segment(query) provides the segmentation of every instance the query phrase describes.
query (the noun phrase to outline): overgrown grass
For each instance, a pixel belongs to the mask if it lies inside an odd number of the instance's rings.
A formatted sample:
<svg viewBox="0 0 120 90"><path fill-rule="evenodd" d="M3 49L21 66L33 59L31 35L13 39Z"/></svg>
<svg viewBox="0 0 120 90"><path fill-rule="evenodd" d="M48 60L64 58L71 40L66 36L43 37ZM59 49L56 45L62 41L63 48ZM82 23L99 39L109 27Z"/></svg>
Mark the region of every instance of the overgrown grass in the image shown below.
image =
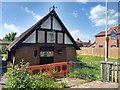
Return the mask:
<svg viewBox="0 0 120 90"><path fill-rule="evenodd" d="M77 57L77 62L80 64L74 68L70 68L70 73L67 75L70 77L74 77L84 79L89 81L100 80L100 65L101 61L104 61L104 57L93 56L81 55L78 54ZM115 59L109 58L108 61L112 62L116 62L120 59Z"/></svg>

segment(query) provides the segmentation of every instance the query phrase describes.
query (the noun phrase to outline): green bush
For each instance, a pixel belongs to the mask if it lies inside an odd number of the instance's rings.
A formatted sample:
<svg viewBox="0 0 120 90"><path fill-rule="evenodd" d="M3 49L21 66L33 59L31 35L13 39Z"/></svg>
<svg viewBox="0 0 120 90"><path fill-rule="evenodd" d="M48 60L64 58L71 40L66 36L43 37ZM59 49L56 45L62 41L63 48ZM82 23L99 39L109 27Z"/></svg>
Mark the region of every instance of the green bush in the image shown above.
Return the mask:
<svg viewBox="0 0 120 90"><path fill-rule="evenodd" d="M33 81L34 83L32 85L33 88L57 88L58 87L55 81L53 81L55 80L51 78L47 78L46 75L41 75L41 77L38 73L38 75L33 75L32 78L33 76Z"/></svg>
<svg viewBox="0 0 120 90"><path fill-rule="evenodd" d="M69 88L69 87L66 82L62 82L60 83L62 88Z"/></svg>
<svg viewBox="0 0 120 90"><path fill-rule="evenodd" d="M6 87L4 88L15 89L22 89L29 88L27 89L31 88L33 82L33 78L31 77L30 72L25 69L21 70L20 69L18 65L16 65L9 74L9 76L7 76Z"/></svg>
<svg viewBox="0 0 120 90"><path fill-rule="evenodd" d="M28 64L24 64L24 62L22 62L20 66L17 65L13 67L11 63L10 65L9 63L9 66L12 66L12 68L9 68L7 74L7 79L6 86L3 88L10 89L16 89L14 90L18 89L22 90L21 89L29 90L27 89L32 89L47 88L64 88L69 87L66 85L68 84L64 82L60 83L55 82L54 77L48 78L47 77L47 73L43 73L42 75L38 74L31 75L29 71L26 69L28 66Z"/></svg>

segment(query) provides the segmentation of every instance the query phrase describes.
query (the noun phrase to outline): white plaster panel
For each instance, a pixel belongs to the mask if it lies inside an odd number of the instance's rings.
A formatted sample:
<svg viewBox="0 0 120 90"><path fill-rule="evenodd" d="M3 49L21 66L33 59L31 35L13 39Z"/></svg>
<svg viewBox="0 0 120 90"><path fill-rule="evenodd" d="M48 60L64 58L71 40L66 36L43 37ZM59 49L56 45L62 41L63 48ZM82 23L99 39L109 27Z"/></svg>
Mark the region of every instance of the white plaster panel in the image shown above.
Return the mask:
<svg viewBox="0 0 120 90"><path fill-rule="evenodd" d="M51 27L51 18L49 17L46 21L45 20L41 26L41 28L43 28L50 29Z"/></svg>
<svg viewBox="0 0 120 90"><path fill-rule="evenodd" d="M65 36L65 41L64 39L65 43L66 44L73 44L71 40L70 39L66 33Z"/></svg>
<svg viewBox="0 0 120 90"><path fill-rule="evenodd" d="M53 18L53 29L58 30L62 30L62 27L61 26L55 18L54 16Z"/></svg>
<svg viewBox="0 0 120 90"><path fill-rule="evenodd" d="M35 43L36 41L36 31L33 32L33 33L26 38L23 42L24 43Z"/></svg>

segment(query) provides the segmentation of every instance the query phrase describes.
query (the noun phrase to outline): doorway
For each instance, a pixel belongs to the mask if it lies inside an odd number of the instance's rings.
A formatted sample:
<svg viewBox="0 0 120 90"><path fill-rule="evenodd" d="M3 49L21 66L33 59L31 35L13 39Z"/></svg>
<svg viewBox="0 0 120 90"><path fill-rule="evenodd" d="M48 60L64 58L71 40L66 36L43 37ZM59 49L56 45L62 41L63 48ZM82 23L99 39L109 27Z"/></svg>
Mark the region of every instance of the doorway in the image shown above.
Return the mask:
<svg viewBox="0 0 120 90"><path fill-rule="evenodd" d="M54 47L40 47L40 65L45 64L49 64L54 62Z"/></svg>

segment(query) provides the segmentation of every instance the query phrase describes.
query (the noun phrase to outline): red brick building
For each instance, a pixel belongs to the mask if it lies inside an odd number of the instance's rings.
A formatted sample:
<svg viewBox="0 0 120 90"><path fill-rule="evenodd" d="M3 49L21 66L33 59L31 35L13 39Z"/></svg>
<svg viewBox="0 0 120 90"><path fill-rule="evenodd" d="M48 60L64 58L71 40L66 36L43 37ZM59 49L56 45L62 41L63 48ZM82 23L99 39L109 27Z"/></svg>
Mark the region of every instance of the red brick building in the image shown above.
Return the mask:
<svg viewBox="0 0 120 90"><path fill-rule="evenodd" d="M13 57L15 57L15 64L19 64L22 60L22 58L25 62L29 62L31 66L32 65L46 64L50 63L68 61L75 61L76 59L76 50L79 50L79 48L74 40L58 16L56 12L53 7L53 10L52 10L45 16L34 25L27 30L23 33L17 38L12 42L9 44L8 49L8 59L12 61Z"/></svg>
<svg viewBox="0 0 120 90"><path fill-rule="evenodd" d="M115 27L111 27L107 32L109 34L107 34L109 39L108 43L108 47L111 48L120 47L120 26L113 26ZM93 45L90 47L100 48L104 48L105 46L105 31L103 31L101 32L96 35L95 36L95 41Z"/></svg>

